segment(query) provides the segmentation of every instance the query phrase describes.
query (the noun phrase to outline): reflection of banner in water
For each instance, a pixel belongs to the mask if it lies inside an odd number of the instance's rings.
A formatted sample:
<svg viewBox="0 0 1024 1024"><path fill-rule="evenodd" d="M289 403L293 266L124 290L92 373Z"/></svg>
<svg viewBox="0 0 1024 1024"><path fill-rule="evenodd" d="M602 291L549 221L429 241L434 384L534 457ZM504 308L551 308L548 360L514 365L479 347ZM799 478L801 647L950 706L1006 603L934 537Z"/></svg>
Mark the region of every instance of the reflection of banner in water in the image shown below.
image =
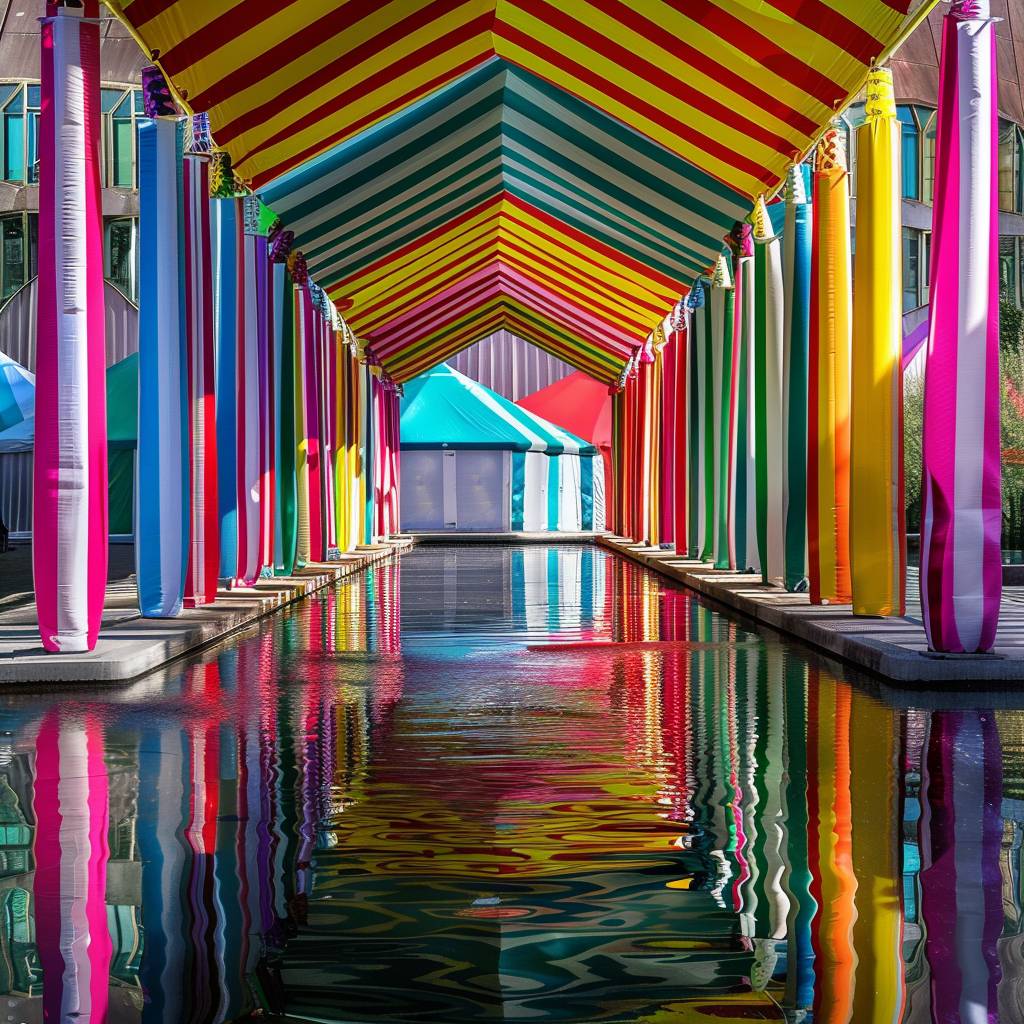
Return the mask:
<svg viewBox="0 0 1024 1024"><path fill-rule="evenodd" d="M105 901L108 848L108 779L104 760L103 728L94 720L74 721L53 710L47 714L37 735L33 809L36 818L34 886L36 941L43 972L43 1018L53 1022L71 1020L102 1022L106 1018L112 949Z"/></svg>
<svg viewBox="0 0 1024 1024"><path fill-rule="evenodd" d="M931 974L932 1020L994 1021L998 1020L997 989L1001 975L996 946L1003 924L1000 888L999 863L1002 822L1000 815L1002 772L999 737L992 711L978 712L939 712L932 714L922 775L920 832L922 869L920 876L921 913L926 931L925 952Z"/></svg>
<svg viewBox="0 0 1024 1024"><path fill-rule="evenodd" d="M853 925L853 942L857 960L853 1019L900 1021L905 1000L905 987L902 954L903 927L900 858L898 773L900 748L899 717L872 698L863 697L853 702L850 717L850 759L857 771L851 774L852 864L857 881L856 916Z"/></svg>
<svg viewBox="0 0 1024 1024"><path fill-rule="evenodd" d="M807 744L806 728L807 714L807 679L805 662L788 658L785 664L784 690L786 697L786 721L784 755L787 776L783 790L782 812L785 828L783 887L789 902L787 925L787 971L784 1004L787 1011L809 1010L812 1006L814 987L814 956L811 941L811 927L817 908L810 891L811 875L808 861Z"/></svg>
<svg viewBox="0 0 1024 1024"><path fill-rule="evenodd" d="M813 878L811 892L820 908L813 931L813 946L818 966L814 1010L815 1021L842 1024L849 1020L853 1005L853 985L857 959L853 946L853 926L857 883L852 864L851 773L850 743L851 691L824 672L811 671L812 718L810 728L814 739L809 756L814 768L808 798L812 807L809 840ZM896 826L895 820L879 819L881 827Z"/></svg>

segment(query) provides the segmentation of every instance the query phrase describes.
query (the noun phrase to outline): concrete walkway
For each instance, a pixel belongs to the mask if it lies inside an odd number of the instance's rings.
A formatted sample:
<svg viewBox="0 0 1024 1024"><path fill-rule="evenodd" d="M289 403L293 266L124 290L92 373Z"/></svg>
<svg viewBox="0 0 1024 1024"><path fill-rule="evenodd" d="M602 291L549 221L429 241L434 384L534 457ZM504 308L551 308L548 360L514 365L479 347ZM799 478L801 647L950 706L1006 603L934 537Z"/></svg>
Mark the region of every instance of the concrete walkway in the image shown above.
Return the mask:
<svg viewBox="0 0 1024 1024"><path fill-rule="evenodd" d="M678 581L722 605L819 648L828 655L893 682L934 686L954 686L969 683L1024 682L1024 588L1004 588L996 651L991 655L938 655L928 652L916 585L907 586L907 616L900 618L873 618L854 616L849 605L811 606L807 594L791 594L776 586L762 584L758 576L713 568L708 564L657 548L646 547L620 537L606 536L597 541L634 561Z"/></svg>
<svg viewBox="0 0 1024 1024"><path fill-rule="evenodd" d="M198 609L186 609L175 619L149 619L139 616L134 576L116 568L108 586L100 638L94 651L84 654L49 654L41 647L32 595L9 585L0 598L0 684L81 683L127 682L252 624L272 612L389 556L412 547L413 540L403 537L341 556L340 562L310 564L293 576L260 579L255 587L220 591L215 603Z"/></svg>

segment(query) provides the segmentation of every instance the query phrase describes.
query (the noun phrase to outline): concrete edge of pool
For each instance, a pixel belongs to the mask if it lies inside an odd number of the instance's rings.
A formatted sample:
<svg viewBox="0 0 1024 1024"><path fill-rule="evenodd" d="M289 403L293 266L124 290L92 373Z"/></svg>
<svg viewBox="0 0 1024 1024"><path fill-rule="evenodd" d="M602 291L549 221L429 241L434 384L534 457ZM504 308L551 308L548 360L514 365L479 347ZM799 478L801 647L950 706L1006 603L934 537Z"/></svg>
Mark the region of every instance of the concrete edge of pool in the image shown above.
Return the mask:
<svg viewBox="0 0 1024 1024"><path fill-rule="evenodd" d="M789 593L776 586L767 585L751 574L712 568L709 564L611 535L604 535L598 543L709 598L715 602L817 648L827 655L895 683L951 685L970 683L1024 682L1024 605L1004 605L995 653L991 656L936 656L928 653L922 620L913 616L884 618L854 616L849 605L811 605L807 595Z"/></svg>
<svg viewBox="0 0 1024 1024"><path fill-rule="evenodd" d="M255 587L220 591L214 604L184 611L175 619L148 619L138 615L133 587L120 593L108 589L103 625L96 649L90 653L55 655L45 653L39 643L33 604L25 605L0 615L0 684L115 683L129 682L221 640L268 615L331 584L413 546L413 539L404 536L344 555L336 562L310 564L292 576L260 579Z"/></svg>

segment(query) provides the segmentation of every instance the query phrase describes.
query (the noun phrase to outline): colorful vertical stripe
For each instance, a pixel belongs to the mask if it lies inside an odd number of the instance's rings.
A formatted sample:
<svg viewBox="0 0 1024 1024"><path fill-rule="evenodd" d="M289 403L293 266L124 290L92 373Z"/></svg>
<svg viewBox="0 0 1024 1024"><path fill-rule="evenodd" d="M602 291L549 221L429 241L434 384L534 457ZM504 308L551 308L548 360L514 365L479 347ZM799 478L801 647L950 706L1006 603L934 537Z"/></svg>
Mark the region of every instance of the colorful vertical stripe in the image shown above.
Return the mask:
<svg viewBox="0 0 1024 1024"><path fill-rule="evenodd" d="M182 198L183 122L157 118L141 123L138 134L140 197L139 405L136 540L135 549L140 613L146 617L175 617L182 607L189 552L191 490L190 485L187 326L184 320L184 222Z"/></svg>
<svg viewBox="0 0 1024 1024"><path fill-rule="evenodd" d="M730 486L732 475L734 408L731 403L735 297L731 270L728 257L720 256L712 283L710 304L711 318L711 361L712 381L710 402L712 410L712 462L714 500L712 518L712 554L715 568L730 568Z"/></svg>
<svg viewBox="0 0 1024 1024"><path fill-rule="evenodd" d="M184 293L188 395L188 441L191 497L189 524L189 551L184 593L186 606L197 607L215 600L220 559L215 374L216 360L208 158L189 155L183 160L184 253L185 261Z"/></svg>
<svg viewBox="0 0 1024 1024"><path fill-rule="evenodd" d="M839 130L831 127L818 145L813 180L813 218L809 322L807 487L808 572L811 603L847 603L851 600L849 554L851 309L852 298L849 196L849 178Z"/></svg>
<svg viewBox="0 0 1024 1024"><path fill-rule="evenodd" d="M297 508L295 412L295 347L294 343L295 321L295 289L285 264L275 264L273 271L274 311L274 376L277 383L275 411L275 483L276 499L274 572L279 575L289 575L295 570L297 530L296 516Z"/></svg>
<svg viewBox="0 0 1024 1024"><path fill-rule="evenodd" d="M238 508L237 481L238 461L237 424L240 399L237 363L239 308L239 273L241 225L241 209L238 200L211 200L211 222L213 238L216 333L216 406L218 469L218 501L220 528L220 578L229 581L236 577L238 548Z"/></svg>
<svg viewBox="0 0 1024 1024"><path fill-rule="evenodd" d="M102 227L99 150L100 138L99 25L49 1L41 27L41 108L38 131L40 164L38 239L39 283L38 299L32 556L39 631L46 651L80 652L94 649L100 625L106 583L108 527L105 386L105 338ZM88 19L98 17L96 0L86 0L84 13Z"/></svg>
<svg viewBox="0 0 1024 1024"><path fill-rule="evenodd" d="M944 18L940 74L928 353L924 404L921 598L929 647L948 652L988 651L995 641L1001 595L1000 390L999 378L996 45L994 23L988 19L988 0L959 4Z"/></svg>
<svg viewBox="0 0 1024 1024"><path fill-rule="evenodd" d="M903 615L905 602L905 516L903 500L901 218L900 149L901 129L897 119L890 71L873 71L868 84L865 124L857 130L858 198L852 354L850 545L853 612L870 615Z"/></svg>
<svg viewBox="0 0 1024 1024"><path fill-rule="evenodd" d="M791 591L801 591L807 588L806 567L807 543L806 516L807 482L808 352L810 295L811 246L813 218L804 167L798 166L792 169L787 182L785 222L783 238L783 266L785 301L785 316L783 334L783 477L785 518L784 537L784 586Z"/></svg>
<svg viewBox="0 0 1024 1024"><path fill-rule="evenodd" d="M757 541L763 583L780 583L784 575L784 463L783 378L784 296L782 242L763 199L759 199L754 212L754 243L755 329L753 371L755 391L756 503Z"/></svg>

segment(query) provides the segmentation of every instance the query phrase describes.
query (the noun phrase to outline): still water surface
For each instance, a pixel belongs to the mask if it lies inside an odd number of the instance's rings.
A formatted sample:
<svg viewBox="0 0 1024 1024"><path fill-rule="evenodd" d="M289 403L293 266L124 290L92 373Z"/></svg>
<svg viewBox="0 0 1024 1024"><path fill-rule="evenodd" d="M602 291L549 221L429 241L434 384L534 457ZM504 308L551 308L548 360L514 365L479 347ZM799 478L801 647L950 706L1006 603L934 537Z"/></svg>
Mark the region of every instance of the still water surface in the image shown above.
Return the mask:
<svg viewBox="0 0 1024 1024"><path fill-rule="evenodd" d="M1024 817L1024 713L1012 710L897 710L843 681L807 654L713 612L691 595L597 548L421 548L274 619L239 641L123 691L3 696L0 750L0 1021L201 1022L275 1018L339 1022L673 1022L770 1020L1024 1022L1024 929L1020 867Z"/></svg>

